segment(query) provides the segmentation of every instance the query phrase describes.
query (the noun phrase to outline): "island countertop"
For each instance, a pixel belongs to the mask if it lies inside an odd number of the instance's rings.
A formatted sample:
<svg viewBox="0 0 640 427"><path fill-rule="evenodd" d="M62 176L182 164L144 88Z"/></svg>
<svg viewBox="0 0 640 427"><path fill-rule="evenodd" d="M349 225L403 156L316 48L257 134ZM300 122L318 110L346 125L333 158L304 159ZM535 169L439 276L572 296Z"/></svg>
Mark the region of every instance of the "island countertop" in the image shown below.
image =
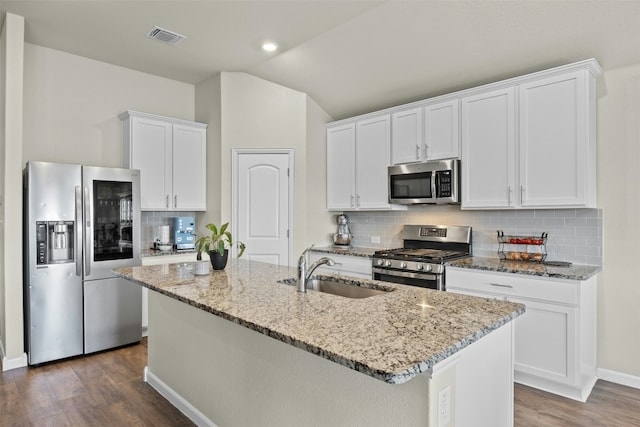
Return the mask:
<svg viewBox="0 0 640 427"><path fill-rule="evenodd" d="M117 275L187 304L388 383L399 384L407 381L525 312L525 307L520 304L455 294L373 280L356 279L367 287L393 289L393 291L363 299L351 299L311 290L299 294L295 287L277 281L296 277L296 269L241 259L232 259L226 269L198 277L192 273L192 264L184 263L122 268L114 270ZM344 277L336 276L336 280L350 282Z"/></svg>

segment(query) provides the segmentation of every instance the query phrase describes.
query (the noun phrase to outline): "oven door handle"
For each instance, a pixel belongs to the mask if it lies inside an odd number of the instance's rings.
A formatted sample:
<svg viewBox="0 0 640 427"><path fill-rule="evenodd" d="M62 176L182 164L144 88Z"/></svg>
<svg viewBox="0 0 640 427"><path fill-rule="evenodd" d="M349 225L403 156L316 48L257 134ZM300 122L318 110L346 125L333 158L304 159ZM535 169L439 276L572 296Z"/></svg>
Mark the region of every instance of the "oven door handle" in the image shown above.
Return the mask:
<svg viewBox="0 0 640 427"><path fill-rule="evenodd" d="M372 267L372 271L375 275L377 273L379 274L391 276L411 278L427 280L436 280L437 278L435 274L426 274L422 273L408 272L393 270L385 269L376 267Z"/></svg>

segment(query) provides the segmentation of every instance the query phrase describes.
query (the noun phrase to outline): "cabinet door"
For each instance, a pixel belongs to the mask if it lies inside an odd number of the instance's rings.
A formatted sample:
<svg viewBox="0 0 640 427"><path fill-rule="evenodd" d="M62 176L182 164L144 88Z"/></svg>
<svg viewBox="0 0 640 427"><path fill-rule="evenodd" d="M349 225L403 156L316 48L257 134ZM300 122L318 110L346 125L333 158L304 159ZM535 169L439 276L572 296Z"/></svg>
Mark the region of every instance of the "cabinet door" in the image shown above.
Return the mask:
<svg viewBox="0 0 640 427"><path fill-rule="evenodd" d="M175 124L173 128L173 165L172 169L173 187L173 198L170 203L173 210L206 210L206 129L202 128Z"/></svg>
<svg viewBox="0 0 640 427"><path fill-rule="evenodd" d="M585 194L587 145L587 90L585 72L581 71L566 75L549 78L521 85L519 89L520 123L520 186L522 206L587 206Z"/></svg>
<svg viewBox="0 0 640 427"><path fill-rule="evenodd" d="M459 100L454 100L425 106L424 111L425 146L426 160L432 160L454 158L460 158L459 148L460 144L459 131Z"/></svg>
<svg viewBox="0 0 640 427"><path fill-rule="evenodd" d="M423 160L423 134L422 111L421 107L414 109L393 113L391 127L392 131L391 144L391 159L393 164L399 164L415 162Z"/></svg>
<svg viewBox="0 0 640 427"><path fill-rule="evenodd" d="M358 209L386 209L391 208L388 199L388 167L390 163L390 115L381 116L357 122L356 135L356 205Z"/></svg>
<svg viewBox="0 0 640 427"><path fill-rule="evenodd" d="M145 118L132 117L131 122L131 148L131 163L129 167L140 170L140 182L141 206L142 210L166 210L169 206L169 202L172 192L171 170L172 158L171 148L172 140L172 125L167 122Z"/></svg>
<svg viewBox="0 0 640 427"><path fill-rule="evenodd" d="M517 381L519 372L567 384L574 384L576 380L576 308L559 305L509 297L508 301L526 304L526 312L515 320L515 368Z"/></svg>
<svg viewBox="0 0 640 427"><path fill-rule="evenodd" d="M512 208L518 201L514 199L515 173L515 117L514 88L506 88L468 97L462 99L462 159L462 208Z"/></svg>
<svg viewBox="0 0 640 427"><path fill-rule="evenodd" d="M355 123L351 123L346 125L327 129L327 210L347 210L355 208L355 157L356 153L355 148Z"/></svg>

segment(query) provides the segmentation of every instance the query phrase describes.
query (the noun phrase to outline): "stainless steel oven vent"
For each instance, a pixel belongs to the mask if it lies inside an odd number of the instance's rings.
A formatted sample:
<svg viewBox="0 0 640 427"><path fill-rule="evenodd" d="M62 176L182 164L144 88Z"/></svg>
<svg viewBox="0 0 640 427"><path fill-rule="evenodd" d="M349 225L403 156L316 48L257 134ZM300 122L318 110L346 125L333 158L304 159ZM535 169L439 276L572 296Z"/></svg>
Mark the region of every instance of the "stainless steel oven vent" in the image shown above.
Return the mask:
<svg viewBox="0 0 640 427"><path fill-rule="evenodd" d="M153 26L155 27L145 36L174 46L185 40L186 36L180 34L157 26Z"/></svg>

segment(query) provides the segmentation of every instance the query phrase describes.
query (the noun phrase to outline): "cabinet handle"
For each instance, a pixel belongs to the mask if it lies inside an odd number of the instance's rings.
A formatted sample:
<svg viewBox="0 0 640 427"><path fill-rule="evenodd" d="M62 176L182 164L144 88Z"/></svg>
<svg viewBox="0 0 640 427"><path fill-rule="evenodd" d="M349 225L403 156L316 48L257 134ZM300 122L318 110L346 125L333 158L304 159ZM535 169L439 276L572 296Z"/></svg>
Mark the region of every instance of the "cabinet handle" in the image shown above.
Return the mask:
<svg viewBox="0 0 640 427"><path fill-rule="evenodd" d="M490 283L490 285L496 287L509 288L513 288L513 286L511 285L495 283Z"/></svg>
<svg viewBox="0 0 640 427"><path fill-rule="evenodd" d="M523 203L525 200L525 188L521 185L520 191L521 193L521 198L520 203Z"/></svg>
<svg viewBox="0 0 640 427"><path fill-rule="evenodd" d="M354 207L354 197L355 196L351 195L351 204L350 202L351 207Z"/></svg>
<svg viewBox="0 0 640 427"><path fill-rule="evenodd" d="M357 207L360 207L360 196L358 193L357 198Z"/></svg>
<svg viewBox="0 0 640 427"><path fill-rule="evenodd" d="M165 205L166 203L166 208L169 208L169 195L166 195L166 201Z"/></svg>
<svg viewBox="0 0 640 427"><path fill-rule="evenodd" d="M425 154L425 159L428 159L429 157L428 151L429 147L425 142L424 146Z"/></svg>
<svg viewBox="0 0 640 427"><path fill-rule="evenodd" d="M508 206L512 205L511 204L511 199L512 189L509 185L507 194L508 198Z"/></svg>
<svg viewBox="0 0 640 427"><path fill-rule="evenodd" d="M177 195L174 195L174 208L177 208Z"/></svg>
<svg viewBox="0 0 640 427"><path fill-rule="evenodd" d="M416 160L419 160L420 156L419 158L419 151L420 149L419 145L416 145Z"/></svg>

